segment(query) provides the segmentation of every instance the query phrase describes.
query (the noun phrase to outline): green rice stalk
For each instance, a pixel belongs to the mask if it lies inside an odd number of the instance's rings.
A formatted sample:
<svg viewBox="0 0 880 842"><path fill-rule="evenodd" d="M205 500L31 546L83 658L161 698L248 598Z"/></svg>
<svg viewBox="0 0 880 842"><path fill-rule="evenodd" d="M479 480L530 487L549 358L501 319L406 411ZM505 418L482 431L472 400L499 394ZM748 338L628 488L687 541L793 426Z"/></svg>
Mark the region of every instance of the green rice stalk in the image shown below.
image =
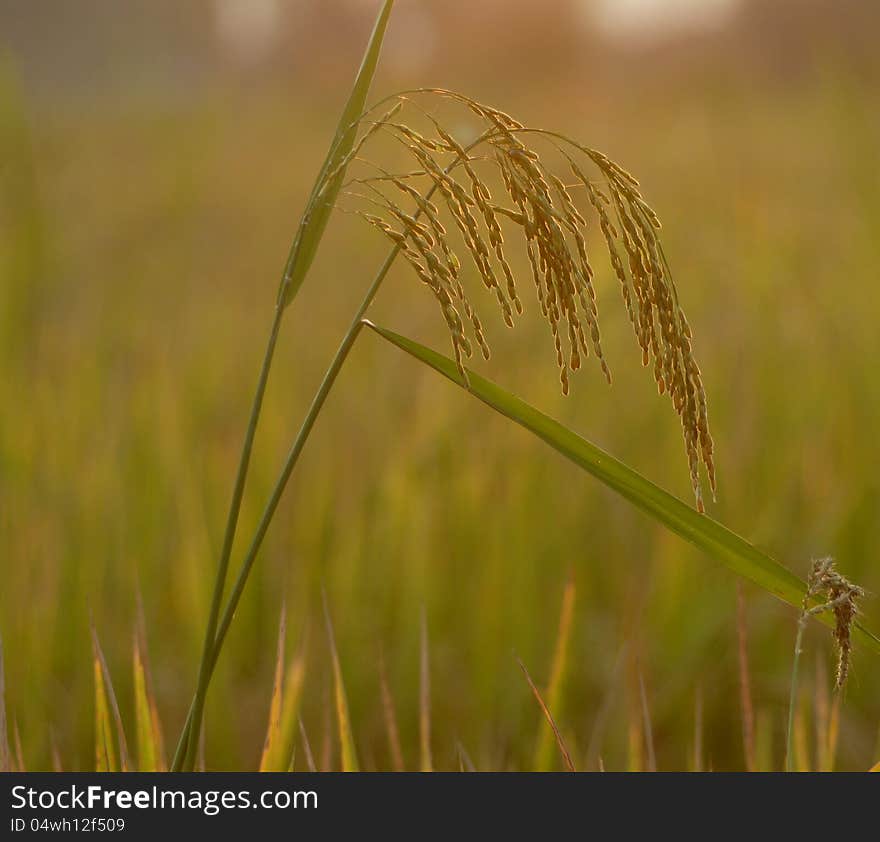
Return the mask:
<svg viewBox="0 0 880 842"><path fill-rule="evenodd" d="M376 22L348 102L343 112L333 141L299 226L281 281L270 335L263 361L234 485L214 587L200 664L196 690L189 715L176 749L172 770L193 769L197 741L190 736L199 733L206 694L212 671L211 661L228 570L253 443L284 310L291 302L300 288L311 265L327 224L336 195L343 181L345 169L342 163L353 147L357 131L357 122L363 110L376 67L387 24L393 5L393 0L385 0ZM320 196L327 174L335 172L332 184Z"/></svg>

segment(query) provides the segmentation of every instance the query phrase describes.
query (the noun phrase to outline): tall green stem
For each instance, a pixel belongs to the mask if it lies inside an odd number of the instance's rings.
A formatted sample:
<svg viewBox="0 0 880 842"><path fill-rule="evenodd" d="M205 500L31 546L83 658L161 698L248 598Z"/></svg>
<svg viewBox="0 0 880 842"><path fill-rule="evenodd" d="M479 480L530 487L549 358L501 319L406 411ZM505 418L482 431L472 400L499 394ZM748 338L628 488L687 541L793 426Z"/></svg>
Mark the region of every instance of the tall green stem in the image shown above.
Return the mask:
<svg viewBox="0 0 880 842"><path fill-rule="evenodd" d="M380 268L355 314L325 375L286 459L285 463L268 501L250 546L246 554L219 626L215 625L216 634L210 655L203 655L199 684L180 738L172 767L173 771L192 769L194 765L206 694L218 658L245 586L267 531L296 463L330 391L363 325L363 320L383 281L400 251L400 246L395 245ZM485 140L492 133L490 129L466 148L467 153ZM462 161L458 155L444 170L448 173ZM425 194L424 201L429 201L437 189L435 184ZM420 207L414 213L414 218L418 218L422 212Z"/></svg>
<svg viewBox="0 0 880 842"><path fill-rule="evenodd" d="M788 716L785 761L785 771L790 772L794 771L794 730L795 712L797 704L799 672L800 657L802 649L802 642L804 631L810 615L805 607L799 618L793 659Z"/></svg>
<svg viewBox="0 0 880 842"><path fill-rule="evenodd" d="M250 417L241 453L226 524L199 669L195 702L195 718L200 720L201 708L210 674L208 665L211 657L226 581L250 459L253 443L282 319L283 307L277 306L251 409ZM182 741L177 748L172 767L178 770L186 746Z"/></svg>
<svg viewBox="0 0 880 842"><path fill-rule="evenodd" d="M204 672L200 669L200 678L196 696L179 742L174 770L193 768L206 693L209 682L250 573L267 531L287 484L304 446L331 389L362 327L362 321L400 249L395 246L388 256L374 279L354 317L323 379L291 448L265 508L259 524L244 559L218 629L215 615L212 630L213 645L206 648L202 663ZM185 750L183 757L178 756Z"/></svg>

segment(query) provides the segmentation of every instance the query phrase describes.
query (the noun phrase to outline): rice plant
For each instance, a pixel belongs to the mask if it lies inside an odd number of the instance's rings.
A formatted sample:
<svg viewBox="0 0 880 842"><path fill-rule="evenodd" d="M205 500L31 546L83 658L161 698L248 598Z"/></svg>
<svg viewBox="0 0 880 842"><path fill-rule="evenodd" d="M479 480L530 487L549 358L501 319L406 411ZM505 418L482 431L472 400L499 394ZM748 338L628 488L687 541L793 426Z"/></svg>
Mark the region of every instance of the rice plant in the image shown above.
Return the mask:
<svg viewBox="0 0 880 842"><path fill-rule="evenodd" d="M846 683L850 667L852 644L851 636L854 620L858 613L858 601L865 597L865 591L842 576L836 569L834 559L827 557L814 561L798 624L793 660L786 751L786 771L794 771L794 742L799 670L803 635L808 619L819 614L831 614L834 619L834 638L838 651L838 660L834 686L836 691L841 691ZM825 600L816 605L816 599Z"/></svg>
<svg viewBox="0 0 880 842"><path fill-rule="evenodd" d="M461 265L433 197L438 193L486 287L494 293L508 327L524 309L505 251L501 219L516 227L525 240L539 307L551 330L563 393L569 390L569 369L577 370L592 350L610 384L611 374L602 353L592 267L583 234L587 223L564 180L545 166L538 151L524 141L534 136L550 142L568 165L569 176L588 197L600 226L646 366L653 356L655 380L661 393L667 390L682 421L691 478L699 510L703 510L699 473L700 459L706 466L713 492L715 481L712 440L708 428L706 395L692 351L690 332L656 234L660 221L640 193L637 179L606 156L555 132L528 127L500 110L449 90L426 89L399 94L381 101L385 113L364 106L393 2L383 4L353 90L300 224L280 285L274 317L234 487L191 714L178 746L172 769L193 768L205 696L216 659L263 538L311 428L363 324L368 309L393 261L402 255L436 299L449 329L458 370L467 381L462 359L472 353L462 314L485 358L490 354L482 326L460 279ZM390 240L393 248L358 310L295 441L246 558L218 629L219 615L253 441L282 317L305 279L332 210L339 196L368 205L355 211ZM422 106L413 103L417 96L449 98L474 112L485 126L478 139L465 147ZM367 157L367 145L380 131L389 133L409 151L417 170L392 174ZM496 204L480 169L487 163L500 174L510 204ZM432 134L424 135L403 121L405 107L414 108L431 122ZM366 163L368 175L346 179L351 163ZM388 194L393 191L416 205L411 213L401 208ZM599 173L592 181L584 172L588 160ZM625 270L618 248L628 254L629 276ZM459 166L467 174L465 184L453 175Z"/></svg>
<svg viewBox="0 0 880 842"><path fill-rule="evenodd" d="M96 769L204 769L204 707L218 660L268 531L320 413L359 337L372 334L444 377L466 394L524 428L635 506L736 573L799 611L785 763L794 768L795 745L808 729L796 706L802 632L811 617L831 627L840 652L835 689L845 685L854 641L880 654L880 640L856 620L856 601L865 595L828 565L815 569L807 583L767 554L706 515L705 483L713 499L717 487L715 448L709 426L707 391L695 356L694 339L660 237L661 223L636 177L605 154L563 133L523 122L501 109L444 87L403 90L369 105L368 96L394 2L386 0L379 14L354 85L296 231L274 303L269 334L235 475L190 709L169 765L148 661L144 623L138 622L133 645L136 756L129 752L125 725L97 633L92 630ZM642 366L650 367L658 393L668 396L680 422L694 506L673 497L636 471L470 367L476 353L489 360L493 342L477 301L487 292L507 328L537 313L548 330L547 367L565 395L591 356L610 386L611 367L603 346L596 277L607 270L613 276ZM284 316L307 279L333 212L353 216L391 247L355 311L296 435L230 585L233 552L255 439ZM308 670L306 643L290 661L286 653L287 614L282 609L264 743L254 762L262 771L326 768L335 750L345 771L365 767L346 690L343 652L338 648L329 606L325 599L324 615L332 676L332 712L324 743L335 726L335 748L314 753L299 709ZM518 665L535 700L534 768L603 768L600 720L585 747L571 738L563 696L574 617L574 583L566 587L547 684L539 689L521 660ZM393 265L402 262L435 302L449 335L451 358L371 320L371 307ZM383 718L393 768L437 768L432 722L430 642L424 613L419 637L418 758L403 755L399 709L383 664L379 671ZM656 769L650 693L640 666L631 685L631 767ZM737 619L744 751L747 768L762 768L763 713L753 711L744 619ZM816 680L818 766L833 766L840 694L828 705ZM18 737L8 744L2 656L0 652L0 769L26 766ZM706 767L700 692L694 710L693 768ZM477 768L460 742L455 748L461 770ZM512 251L525 253L528 278L519 277ZM468 115L470 132L461 133L462 115ZM401 150L409 168L398 166Z"/></svg>
<svg viewBox="0 0 880 842"><path fill-rule="evenodd" d="M532 409L512 406L513 399L487 400L487 384L463 366L475 343L487 359L490 352L483 325L464 286L460 250L466 251L484 285L494 296L508 327L526 309L506 255L504 227L524 241L539 309L550 328L562 390L568 393L570 376L592 352L610 384L611 374L602 350L592 264L585 239L587 203L601 232L645 366L651 364L659 393L668 393L680 418L698 515L620 464L613 467L611 479L604 456L579 463L691 541L717 550L735 568L795 605L805 590L802 582L715 523L701 520L704 507L699 470L702 462L714 494L716 483L713 444L708 425L707 397L692 347L692 335L657 234L660 220L642 195L637 178L604 154L553 130L528 126L499 109L445 88L414 89L387 97L368 109L365 104L394 0L387 0L381 9L357 77L329 151L311 193L282 276L272 324L233 491L195 693L171 769L194 769L206 694L216 662L252 568L284 490L330 390L364 325L369 309L395 259L402 257L436 299L450 334L457 380L468 390L527 427ZM292 445L221 616L221 607L252 445L283 315L306 279L331 214L337 205L358 215L391 242L391 250L359 306ZM482 128L475 140L462 142L434 116L424 101L438 98L454 102L478 116ZM411 155L414 170L392 173L371 157L369 144L380 135L389 135ZM438 357L384 329L376 332L449 376ZM350 734L344 688L334 650L335 692L341 730ZM562 440L572 435L562 427L542 436L563 452L592 447L581 440L573 445ZM547 145L566 169L557 171L536 147L538 141ZM358 767L349 737L343 739L344 766ZM495 200L490 180L493 176L502 183L503 201ZM428 122L428 129L415 128L410 113ZM863 631L862 635L880 650L880 640ZM458 231L461 246L454 245L449 227Z"/></svg>

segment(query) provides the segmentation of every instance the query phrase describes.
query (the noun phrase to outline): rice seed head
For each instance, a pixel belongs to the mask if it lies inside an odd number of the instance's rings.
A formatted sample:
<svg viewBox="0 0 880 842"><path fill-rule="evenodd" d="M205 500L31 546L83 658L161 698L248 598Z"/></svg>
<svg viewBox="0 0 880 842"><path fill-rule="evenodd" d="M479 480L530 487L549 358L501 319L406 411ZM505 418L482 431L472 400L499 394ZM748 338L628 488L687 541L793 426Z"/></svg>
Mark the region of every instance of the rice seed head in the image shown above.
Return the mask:
<svg viewBox="0 0 880 842"><path fill-rule="evenodd" d="M835 689L840 690L845 685L849 672L852 648L851 632L852 626L859 611L858 601L866 595L864 589L852 583L836 570L835 562L832 557L824 557L814 561L808 581L808 586L803 605L803 615L808 616L830 611L835 615L835 628L833 634L838 649L838 661L835 684ZM810 608L810 601L820 597L827 601Z"/></svg>
<svg viewBox="0 0 880 842"><path fill-rule="evenodd" d="M597 226L645 367L650 365L659 393L667 395L680 419L691 481L698 509L702 512L701 464L714 497L716 482L713 441L709 430L706 390L692 348L692 335L659 239L660 219L642 195L638 179L604 154L557 133L525 125L501 111L453 91L435 88L404 92L384 100L381 118L362 117L360 136L344 164L352 171L356 162L370 169L369 175L349 178L341 195L356 202L353 211L388 238L436 300L449 331L456 364L467 383L464 360L472 355L474 342L487 360L491 352L482 323L465 289L460 251L462 246L486 290L494 297L504 323L511 328L525 308L507 250L513 232L524 243L538 307L549 328L563 394L570 390L570 377L592 354L609 384L612 376L602 348L593 263L588 244L592 224ZM438 99L464 106L481 122L482 135L467 146L428 109ZM418 169L393 173L372 161L364 152L373 136L390 136L403 148ZM402 196L416 205L410 214L394 201ZM407 116L427 122L427 129L416 129ZM559 172L548 162L552 157L564 163ZM492 181L499 185L501 198L493 197Z"/></svg>

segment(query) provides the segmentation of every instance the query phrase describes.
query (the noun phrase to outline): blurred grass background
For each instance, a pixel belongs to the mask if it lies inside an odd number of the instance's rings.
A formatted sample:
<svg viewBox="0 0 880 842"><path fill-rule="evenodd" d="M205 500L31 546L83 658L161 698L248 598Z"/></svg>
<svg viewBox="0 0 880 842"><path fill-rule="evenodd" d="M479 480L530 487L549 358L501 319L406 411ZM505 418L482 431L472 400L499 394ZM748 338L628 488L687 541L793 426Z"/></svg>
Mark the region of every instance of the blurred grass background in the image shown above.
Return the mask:
<svg viewBox="0 0 880 842"><path fill-rule="evenodd" d="M94 617L125 712L131 710L130 652L138 587L142 593L155 682L166 731L175 737L192 691L223 522L281 266L376 11L371 2L21 2L2 0L0 14L0 626L7 663L7 700L31 768L47 767L54 738L69 769L92 764L92 696L88 623ZM710 513L806 576L811 557L834 554L842 571L876 595L880 589L880 442L875 433L880 410L880 276L880 60L870 39L880 17L870 0L717 3L711 14L672 14L687 3L649 4L628 21L596 2L404 2L395 9L375 96L416 85L456 86L525 120L576 135L634 170L665 224L665 241L707 384L721 487ZM714 769L743 768L733 578L528 436L370 336L363 336L328 403L267 539L208 698L208 767L253 768L263 743L280 602L288 601L290 642L310 638L303 718L317 752L323 740L332 677L320 616L321 587L328 591L362 766L389 768L376 662L384 652L409 766L418 762L419 617L426 612L431 654L433 755L437 768L456 768L458 739L481 769L529 767L541 717L515 660L520 656L539 685L548 679L565 581L573 576L576 595L568 674L556 718L576 754L592 743L609 769L633 763L640 719L638 675L644 676L660 768L688 768L694 746L696 700L701 697L705 755ZM570 398L559 395L551 346L534 318L509 335L485 306L494 354L485 372L686 500L691 495L677 421L638 360L612 276L604 270L597 282L613 390L592 365L575 378ZM338 215L309 280L287 317L261 423L237 544L240 554L323 370L385 247L364 225ZM796 615L746 588L752 690L765 762L780 766ZM880 672L872 656L857 652L843 708L838 766L864 770L879 758ZM404 267L396 267L371 315L446 352L448 341L433 302ZM833 669L829 635L811 630L807 670ZM870 599L866 621L877 630L880 611Z"/></svg>

